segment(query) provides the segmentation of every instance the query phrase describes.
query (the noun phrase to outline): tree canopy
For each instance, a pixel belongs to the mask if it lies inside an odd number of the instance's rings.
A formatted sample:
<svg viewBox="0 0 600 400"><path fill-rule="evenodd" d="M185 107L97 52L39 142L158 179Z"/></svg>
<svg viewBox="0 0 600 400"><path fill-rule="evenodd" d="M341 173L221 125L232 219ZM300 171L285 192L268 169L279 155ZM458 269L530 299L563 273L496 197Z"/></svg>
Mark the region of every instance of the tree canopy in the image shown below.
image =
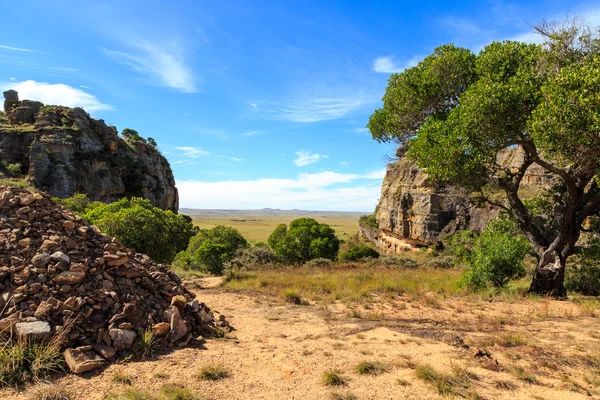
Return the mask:
<svg viewBox="0 0 600 400"><path fill-rule="evenodd" d="M542 45L509 41L491 43L475 56L471 51L450 44L438 48L416 66L391 76L383 100L383 107L372 114L368 126L374 139L381 141L393 140L408 144L408 154L435 179L471 189L480 193L482 198L504 209L516 222L531 244L539 260L531 287L531 291L561 296L566 293L563 284L566 258L573 254L585 220L600 210L599 168L600 150L600 44L597 28L589 28L575 18L563 24L543 23L535 29L544 39ZM538 213L520 195L519 188L527 169L535 163L556 177L560 183L544 200L555 205L548 212ZM500 165L497 158L509 148L524 153L520 165ZM505 191L507 201L502 203L490 199L486 190L496 187Z"/></svg>
<svg viewBox="0 0 600 400"><path fill-rule="evenodd" d="M285 262L293 264L302 263L317 258L325 258L333 260L337 255L339 248L339 239L336 237L335 232L329 225L320 223L312 218L300 218L291 222L288 230L285 224L279 225L271 235L268 240L269 245L273 250L277 256Z"/></svg>

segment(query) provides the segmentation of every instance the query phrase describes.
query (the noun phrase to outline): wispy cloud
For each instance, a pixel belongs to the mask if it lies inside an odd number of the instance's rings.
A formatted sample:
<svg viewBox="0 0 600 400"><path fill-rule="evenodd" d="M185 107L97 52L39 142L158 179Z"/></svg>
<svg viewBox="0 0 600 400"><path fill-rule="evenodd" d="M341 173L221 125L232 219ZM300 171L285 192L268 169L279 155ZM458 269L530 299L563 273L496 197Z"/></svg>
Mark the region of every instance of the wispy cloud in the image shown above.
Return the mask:
<svg viewBox="0 0 600 400"><path fill-rule="evenodd" d="M301 150L301 151L296 152L297 157L294 161L294 164L299 167L305 166L319 161L329 156L320 154L314 153L307 151Z"/></svg>
<svg viewBox="0 0 600 400"><path fill-rule="evenodd" d="M20 99L28 99L38 101L51 105L61 105L71 107L82 107L88 111L113 110L110 105L102 103L94 96L84 91L65 84L54 84L43 82L39 82L31 80L20 82L0 82L0 88L3 90L13 89L19 92Z"/></svg>
<svg viewBox="0 0 600 400"><path fill-rule="evenodd" d="M342 97L319 97L308 100L298 101L288 104L275 106L272 112L273 117L277 119L293 121L294 122L314 122L337 119L345 117L364 106L373 102L375 98L372 98L358 93L352 96Z"/></svg>
<svg viewBox="0 0 600 400"><path fill-rule="evenodd" d="M181 151L184 156L186 157L193 158L197 158L210 155L210 152L206 151L199 147L181 146L183 147L176 147L177 150Z"/></svg>
<svg viewBox="0 0 600 400"><path fill-rule="evenodd" d="M8 50L13 51L24 52L42 54L48 54L43 52L31 49L14 47L10 46L2 45L0 45L0 49Z"/></svg>
<svg viewBox="0 0 600 400"><path fill-rule="evenodd" d="M372 68L373 71L379 73L395 73L402 72L404 69L416 66L423 57L424 56L418 55L404 62L397 61L395 56L384 56L376 58L373 63Z"/></svg>
<svg viewBox="0 0 600 400"><path fill-rule="evenodd" d="M258 135L262 133L261 131L248 131L243 133L244 136L254 136Z"/></svg>
<svg viewBox="0 0 600 400"><path fill-rule="evenodd" d="M325 210L350 210L369 211L374 208L381 190L379 180L383 177L384 170L362 175L358 174L345 174L329 171L312 174L301 174L295 179L277 179L233 180L217 182L189 181L178 181L181 207L192 208L204 208L255 209L268 207L286 209ZM211 193L211 196L198 196L197 193Z"/></svg>
<svg viewBox="0 0 600 400"><path fill-rule="evenodd" d="M133 70L150 78L153 84L169 87L183 92L190 93L197 92L196 78L191 69L186 63L184 59L182 50L175 44L167 45L162 45L144 40L133 42L126 42L123 46L129 47L129 51L120 51L102 48L100 50L114 61L125 65L129 67Z"/></svg>

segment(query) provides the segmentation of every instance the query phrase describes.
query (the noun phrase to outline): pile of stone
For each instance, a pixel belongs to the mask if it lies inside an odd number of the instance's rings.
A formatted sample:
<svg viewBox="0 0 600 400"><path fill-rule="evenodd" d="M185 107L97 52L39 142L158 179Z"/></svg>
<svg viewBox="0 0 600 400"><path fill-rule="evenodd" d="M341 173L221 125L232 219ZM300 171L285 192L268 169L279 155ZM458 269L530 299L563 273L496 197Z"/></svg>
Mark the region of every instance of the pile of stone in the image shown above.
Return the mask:
<svg viewBox="0 0 600 400"><path fill-rule="evenodd" d="M72 371L78 373L98 368L114 358L127 353L135 353L141 350L139 337L145 332L152 331L156 343L168 347L189 345L190 341L213 335L230 329L224 317L213 312L184 287L180 278L163 265L155 263L147 256L126 248L115 238L108 236L51 200L49 195L18 188L0 186L0 331L26 340L49 339L59 332L65 337L65 358Z"/></svg>

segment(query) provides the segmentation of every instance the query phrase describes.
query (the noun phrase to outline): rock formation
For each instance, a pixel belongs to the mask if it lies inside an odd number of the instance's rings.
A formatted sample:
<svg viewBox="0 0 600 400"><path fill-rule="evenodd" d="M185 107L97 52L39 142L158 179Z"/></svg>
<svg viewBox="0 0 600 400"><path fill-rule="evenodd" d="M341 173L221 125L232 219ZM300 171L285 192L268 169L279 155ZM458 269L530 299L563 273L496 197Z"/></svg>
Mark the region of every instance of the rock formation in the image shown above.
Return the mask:
<svg viewBox="0 0 600 400"><path fill-rule="evenodd" d="M119 137L115 127L106 125L104 121L91 118L83 109L58 106L45 106L41 103L27 100L19 101L17 92L10 90L4 93L5 123L0 117L0 176L9 175L5 169L10 165L19 165L22 173L27 175L29 181L37 188L58 197L67 197L77 193L86 193L91 200L109 202L131 196L147 198L154 206L178 212L178 195L172 171L168 162L154 147L140 141L128 142Z"/></svg>
<svg viewBox="0 0 600 400"><path fill-rule="evenodd" d="M70 368L77 373L100 367L116 355L125 352L139 352L139 335L151 329L158 345L185 346L200 335L210 336L222 330L229 331L228 324L222 316L217 316L204 304L194 299L195 295L185 288L180 278L161 264L157 264L145 255L136 253L122 246L118 240L102 233L77 216L52 201L49 194L36 193L23 189L0 186L0 334L12 330L16 336L30 340L42 340L58 334L65 335L65 358Z"/></svg>
<svg viewBox="0 0 600 400"><path fill-rule="evenodd" d="M395 254L420 246L425 246L438 242L443 235L465 229L479 231L498 215L499 209L486 204L474 204L469 193L432 181L424 171L406 157L406 148L401 146L396 154L398 158L396 162L388 165L382 187L380 200L375 213L378 228L362 223L359 229L359 234L375 243L382 253ZM529 168L522 184L522 191L538 192L542 187L549 187L553 179L545 170L534 164ZM518 165L524 154L518 149L510 149L500 154L498 164L505 166Z"/></svg>

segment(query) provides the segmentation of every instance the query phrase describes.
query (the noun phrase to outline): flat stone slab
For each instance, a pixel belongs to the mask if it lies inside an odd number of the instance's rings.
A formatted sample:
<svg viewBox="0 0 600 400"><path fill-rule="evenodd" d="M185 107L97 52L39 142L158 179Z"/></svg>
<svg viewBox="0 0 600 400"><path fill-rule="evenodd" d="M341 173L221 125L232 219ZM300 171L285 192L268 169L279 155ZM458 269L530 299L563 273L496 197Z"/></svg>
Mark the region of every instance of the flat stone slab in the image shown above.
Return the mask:
<svg viewBox="0 0 600 400"><path fill-rule="evenodd" d="M78 374L102 368L107 362L93 351L89 350L82 350L75 348L71 348L64 351L64 354L66 362L72 372Z"/></svg>
<svg viewBox="0 0 600 400"><path fill-rule="evenodd" d="M45 321L35 321L31 322L19 322L14 325L15 332L19 338L27 340L41 340L48 339L51 335L51 327L49 323Z"/></svg>

